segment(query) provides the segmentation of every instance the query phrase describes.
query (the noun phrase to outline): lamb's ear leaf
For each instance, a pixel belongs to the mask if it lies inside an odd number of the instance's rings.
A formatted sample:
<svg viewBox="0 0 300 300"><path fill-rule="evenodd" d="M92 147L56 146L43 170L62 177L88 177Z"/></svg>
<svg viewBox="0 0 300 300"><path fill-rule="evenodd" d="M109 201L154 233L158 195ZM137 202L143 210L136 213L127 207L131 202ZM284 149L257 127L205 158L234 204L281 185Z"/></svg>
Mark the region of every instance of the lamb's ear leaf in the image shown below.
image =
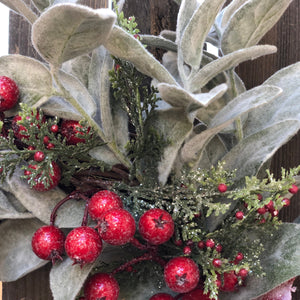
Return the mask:
<svg viewBox="0 0 300 300"><path fill-rule="evenodd" d="M244 128L244 135L247 136L252 134L264 128L285 120L288 119L295 119L299 120L300 114L299 102L300 84L300 62L298 62L280 70L277 72L266 81L264 82L263 86L268 85L273 85L281 88L283 92L280 96L270 103L265 106L265 109L261 110L259 109L255 110L249 114L247 122Z"/></svg>
<svg viewBox="0 0 300 300"><path fill-rule="evenodd" d="M64 87L71 95L86 113L90 116L94 116L96 112L97 109L96 104L94 100L85 87L78 79L71 75L62 71L60 71L58 75L61 83Z"/></svg>
<svg viewBox="0 0 300 300"><path fill-rule="evenodd" d="M259 258L263 270L267 275L260 277L249 276L247 280L247 284L234 293L223 293L220 295L221 299L227 300L256 299L261 296L291 279L300 275L300 271L299 267L300 263L300 246L299 242L300 238L300 224L284 223L272 228L272 234L263 228L258 226L254 229L246 231L242 234L254 237L252 239L259 238L265 250ZM277 297L271 297L265 299L277 299ZM279 299L292 299L288 297Z"/></svg>
<svg viewBox="0 0 300 300"><path fill-rule="evenodd" d="M28 184L19 177L23 175L21 168L17 168L13 175L9 178L5 179L10 187L11 192L19 201L22 205L36 217L40 220L45 223L49 223L51 213L53 209L58 202L66 197L66 195L63 191L58 188L53 189L43 193L41 197L41 192L37 192L30 188ZM60 227L70 228L80 226L82 217L82 213L85 205L84 201L69 201L61 207L57 216L55 224Z"/></svg>
<svg viewBox="0 0 300 300"><path fill-rule="evenodd" d="M93 263L80 267L80 265L73 265L73 261L69 258L65 258L62 262L57 262L52 268L50 272L50 286L54 299L59 300L66 300L64 299L74 300L81 289L83 285L89 274L96 265L97 261Z"/></svg>
<svg viewBox="0 0 300 300"><path fill-rule="evenodd" d="M0 75L7 76L13 79L17 84L19 88L20 92L20 101L27 104L31 106L35 105L38 101L44 98L50 97L54 90L52 86L52 77L49 71L46 66L42 63L32 58L20 55L9 55L0 57ZM19 109L19 106L16 106L15 108L6 112L6 116L11 116L16 114Z"/></svg>
<svg viewBox="0 0 300 300"><path fill-rule="evenodd" d="M191 66L192 72L199 71L200 65L202 58L203 46L207 35L212 26L219 11L224 4L225 0L205 0L202 1L185 28L181 38L178 50L180 56L182 56L184 64Z"/></svg>
<svg viewBox="0 0 300 300"><path fill-rule="evenodd" d="M32 1L36 8L40 11L42 11L51 5L51 1L49 0L32 0Z"/></svg>
<svg viewBox="0 0 300 300"><path fill-rule="evenodd" d="M299 120L291 120L280 121L273 125L246 137L228 152L223 159L226 168L232 170L237 169L236 178L238 180L243 178L246 176L256 175L265 162L269 160L281 146L287 142L296 134L300 127L300 123Z"/></svg>
<svg viewBox="0 0 300 300"><path fill-rule="evenodd" d="M282 89L275 86L271 86L266 85L262 86L259 86L245 92L238 96L228 103L224 108L220 110L210 122L209 127L214 127L219 125L231 119L232 121L243 114L257 108L263 110L265 109L260 106L268 103L278 97L282 93Z"/></svg>
<svg viewBox="0 0 300 300"><path fill-rule="evenodd" d="M158 89L160 93L161 98L165 101L171 105L175 107L182 107L186 108L191 105L199 106L198 108L204 107L208 105L213 101L223 96L227 89L227 84L222 84L217 86L213 89L207 93L192 94L180 87L175 85L169 85L164 83L158 84Z"/></svg>
<svg viewBox="0 0 300 300"><path fill-rule="evenodd" d="M71 4L68 3L64 4L59 4L51 7L43 13L33 25L32 30L32 40L33 44L43 58L54 66L59 67L64 62L77 56L88 53L105 42L109 35L116 18L116 16L111 10L103 8L99 9L92 9L86 6Z"/></svg>
<svg viewBox="0 0 300 300"><path fill-rule="evenodd" d="M267 45L258 45L231 53L213 61L207 64L196 73L193 76L188 83L188 88L191 92L196 93L212 79L220 73L230 69L234 68L241 63L246 61L255 59L262 56L274 53L278 50L275 46Z"/></svg>
<svg viewBox="0 0 300 300"><path fill-rule="evenodd" d="M9 219L25 219L32 218L35 217L22 206L14 195L8 192L2 191L0 189L0 220Z"/></svg>
<svg viewBox="0 0 300 300"><path fill-rule="evenodd" d="M19 0L0 0L1 4L2 3L17 13L23 15L31 24L34 23L37 18L37 16L26 3L25 1Z"/></svg>
<svg viewBox="0 0 300 300"><path fill-rule="evenodd" d="M0 253L0 280L5 282L14 281L39 268L46 264L48 261L39 259L33 252L31 246L31 240L33 235L37 229L44 225L44 224L36 219L25 219L23 220L9 220L3 221L0 225L1 242Z"/></svg>
<svg viewBox="0 0 300 300"><path fill-rule="evenodd" d="M134 64L137 69L144 74L156 79L160 82L164 82L172 84L176 84L175 80L165 68L151 54L147 51L142 43L132 35L131 35L121 28L117 26L114 26L109 38L104 44L111 54L117 57L128 61Z"/></svg>
<svg viewBox="0 0 300 300"><path fill-rule="evenodd" d="M221 46L223 53L227 54L237 50L250 47L256 45L261 39L277 22L292 1L293 0L250 0L241 7L230 19L222 35Z"/></svg>
<svg viewBox="0 0 300 300"><path fill-rule="evenodd" d="M140 36L142 41L145 45L157 48L164 49L164 50L177 52L177 47L176 43L161 36L146 35L142 35Z"/></svg>

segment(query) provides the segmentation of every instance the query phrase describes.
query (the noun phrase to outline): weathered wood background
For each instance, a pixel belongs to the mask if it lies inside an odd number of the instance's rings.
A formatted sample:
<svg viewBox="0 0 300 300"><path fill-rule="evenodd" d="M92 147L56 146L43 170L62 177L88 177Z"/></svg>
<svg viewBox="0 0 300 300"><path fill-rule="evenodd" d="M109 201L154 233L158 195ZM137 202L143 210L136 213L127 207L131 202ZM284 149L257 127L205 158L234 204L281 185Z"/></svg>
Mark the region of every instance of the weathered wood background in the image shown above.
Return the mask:
<svg viewBox="0 0 300 300"><path fill-rule="evenodd" d="M288 9L277 24L264 38L260 43L276 45L279 48L277 54L272 55L242 64L237 70L246 84L247 88L251 88L261 83L278 70L300 60L300 20L299 16L300 0L294 0ZM171 0L127 0L124 9L126 16L135 15L142 33L148 33L157 34L163 29L175 29L176 15L178 8L176 4ZM51 300L52 298L48 283L50 264L45 267L36 271L13 283L5 283L3 291L3 300ZM30 43L30 28L27 22L18 15L11 13L10 18L10 45L9 49L10 53L17 53L38 58ZM279 175L282 167L287 168L297 166L300 162L300 133L298 133L290 142L282 147L276 154L272 162L272 170L275 175ZM285 221L292 222L300 213L300 194L293 197L291 206L282 210L279 216ZM85 0L84 3L92 7L107 7L108 0ZM297 281L298 292L294 294L293 299L300 299L300 280Z"/></svg>

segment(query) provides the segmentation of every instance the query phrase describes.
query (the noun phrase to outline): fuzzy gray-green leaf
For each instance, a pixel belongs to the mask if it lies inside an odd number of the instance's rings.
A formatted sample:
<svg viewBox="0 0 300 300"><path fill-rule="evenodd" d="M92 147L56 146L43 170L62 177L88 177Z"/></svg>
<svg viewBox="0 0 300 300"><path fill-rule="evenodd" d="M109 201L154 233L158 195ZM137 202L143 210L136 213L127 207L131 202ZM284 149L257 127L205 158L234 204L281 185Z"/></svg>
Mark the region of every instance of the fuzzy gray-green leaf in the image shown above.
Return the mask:
<svg viewBox="0 0 300 300"><path fill-rule="evenodd" d="M237 51L224 56L207 64L196 73L191 79L188 84L189 86L189 90L194 93L198 92L204 86L212 79L217 75L222 72L233 68L240 64L240 63L251 59L252 60L264 55L275 53L277 49L275 46L265 45L259 45Z"/></svg>
<svg viewBox="0 0 300 300"><path fill-rule="evenodd" d="M261 240L264 247L265 251L259 258L266 276L258 278L259 277L250 276L247 280L247 284L234 293L222 293L219 299L227 300L254 299L264 294L283 283L291 279L300 275L300 246L299 242L300 238L300 224L295 224L283 223L274 228L271 234L258 227L248 232L248 235Z"/></svg>
<svg viewBox="0 0 300 300"><path fill-rule="evenodd" d="M117 26L114 26L109 39L105 42L104 46L108 49L111 54L117 57L128 61L134 64L135 67L141 72L153 78L155 78L160 82L164 82L172 84L176 84L175 80L170 74L145 48L138 40L121 28Z"/></svg>
<svg viewBox="0 0 300 300"><path fill-rule="evenodd" d="M263 86L268 85L273 85L281 88L283 92L280 96L270 103L265 106L262 110L259 109L255 110L249 114L247 122L245 125L244 132L245 136L250 135L266 127L284 120L289 119L293 119L300 120L300 106L299 102L300 84L300 62L299 62L282 69L269 78L268 80L264 82Z"/></svg>
<svg viewBox="0 0 300 300"><path fill-rule="evenodd" d="M8 220L1 223L0 226L1 243L0 252L0 280L5 282L14 281L39 268L46 264L47 261L39 259L33 252L31 246L31 240L33 235L37 229L45 225L36 219L25 219L23 220Z"/></svg>
<svg viewBox="0 0 300 300"><path fill-rule="evenodd" d="M182 88L178 86L165 84L166 83L162 83L158 85L158 89L163 100L165 101L174 107L182 107L186 108L191 105L199 108L204 107L208 105L213 101L223 96L227 89L227 84L222 84L217 86L208 93L192 94Z"/></svg>
<svg viewBox="0 0 300 300"><path fill-rule="evenodd" d="M225 29L222 37L221 46L223 53L227 54L236 50L253 46L257 44L261 39L277 22L292 1L293 0L250 0L241 7L230 19Z"/></svg>
<svg viewBox="0 0 300 300"><path fill-rule="evenodd" d="M190 66L193 71L198 71L202 57L203 47L206 37L213 24L218 13L225 1L226 0L206 0L202 1L186 27L181 38L178 51L182 56L184 63Z"/></svg>
<svg viewBox="0 0 300 300"><path fill-rule="evenodd" d="M300 127L300 121L295 119L294 120L290 119L285 121L279 122L273 125L244 138L244 139L229 151L223 159L226 169L231 170L237 169L236 176L237 180L248 176L256 175L265 162L269 160L281 146L287 142L296 134ZM261 109L265 110L267 108L263 107Z"/></svg>
<svg viewBox="0 0 300 300"><path fill-rule="evenodd" d="M141 35L141 39L143 43L144 44L148 46L149 46L166 50L171 51L177 52L177 47L176 43L164 38L160 36L146 35Z"/></svg>
<svg viewBox="0 0 300 300"><path fill-rule="evenodd" d="M115 14L110 9L92 9L85 6L70 4L58 4L45 11L34 24L32 30L32 40L35 47L45 60L58 68L64 62L77 56L88 53L105 42L109 35L116 18Z"/></svg>
<svg viewBox="0 0 300 300"><path fill-rule="evenodd" d="M40 99L49 97L53 92L52 81L52 77L49 71L44 64L32 58L20 55L9 55L0 57L0 75L9 77L16 81L20 91L20 101L29 105L33 105L39 101ZM18 107L17 107L7 112L6 111L6 116L14 115L17 113Z"/></svg>
<svg viewBox="0 0 300 300"><path fill-rule="evenodd" d="M48 7L51 3L49 0L32 0L33 3L39 11L42 11Z"/></svg>
<svg viewBox="0 0 300 300"><path fill-rule="evenodd" d="M273 86L263 85L265 86L259 86L243 93L234 99L226 105L223 109L218 112L209 125L209 127L215 127L229 120L233 121L240 116L245 113L256 108L264 111L264 107L259 107L273 100L280 95L282 91L279 87Z"/></svg>

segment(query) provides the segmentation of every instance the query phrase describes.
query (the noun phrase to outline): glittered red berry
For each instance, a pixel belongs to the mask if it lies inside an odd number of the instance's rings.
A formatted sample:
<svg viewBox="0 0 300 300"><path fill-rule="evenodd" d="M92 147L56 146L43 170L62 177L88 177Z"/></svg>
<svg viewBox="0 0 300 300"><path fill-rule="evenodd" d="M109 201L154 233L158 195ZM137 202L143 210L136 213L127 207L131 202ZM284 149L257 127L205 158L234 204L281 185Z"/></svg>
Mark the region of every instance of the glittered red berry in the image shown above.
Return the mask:
<svg viewBox="0 0 300 300"><path fill-rule="evenodd" d="M200 288L197 288L183 295L180 299L183 300L212 300L209 296L209 294L204 294L204 290Z"/></svg>
<svg viewBox="0 0 300 300"><path fill-rule="evenodd" d="M94 262L100 254L102 250L102 241L97 231L91 227L85 226L80 226L82 227L74 228L67 236L65 242L65 250L67 254L74 262L74 264L79 264L82 266L88 263Z"/></svg>
<svg viewBox="0 0 300 300"><path fill-rule="evenodd" d="M243 268L241 268L238 273L237 275L243 279L245 279L247 277L248 273L249 273L247 269Z"/></svg>
<svg viewBox="0 0 300 300"><path fill-rule="evenodd" d="M98 221L98 230L100 235L103 240L109 244L114 245L123 245L131 241L136 231L135 219L132 216L127 210L119 208L115 208L107 211L103 213Z"/></svg>
<svg viewBox="0 0 300 300"><path fill-rule="evenodd" d="M265 214L267 211L268 210L264 207L259 208L257 209L257 213L261 215Z"/></svg>
<svg viewBox="0 0 300 300"><path fill-rule="evenodd" d="M53 124L50 128L50 131L54 133L57 133L59 130L59 126L57 124Z"/></svg>
<svg viewBox="0 0 300 300"><path fill-rule="evenodd" d="M32 249L35 254L40 258L44 260L51 260L53 264L57 259L62 259L61 257L64 252L64 246L65 236L63 232L57 227L52 225L47 225L38 229L34 234L32 238Z"/></svg>
<svg viewBox="0 0 300 300"><path fill-rule="evenodd" d="M55 146L53 143L48 143L46 147L49 151L50 150L56 147Z"/></svg>
<svg viewBox="0 0 300 300"><path fill-rule="evenodd" d="M215 244L214 240L212 239L208 239L205 243L206 247L209 248L214 248Z"/></svg>
<svg viewBox="0 0 300 300"><path fill-rule="evenodd" d="M176 292L181 293L185 293L190 291L194 289L197 285L200 277L199 273L199 269L196 263L192 259L185 257L175 257L169 261L166 265L164 269L164 278L166 283L169 288Z"/></svg>
<svg viewBox="0 0 300 300"><path fill-rule="evenodd" d="M218 246L217 244L215 248L218 253L221 253L223 248L222 245L218 244Z"/></svg>
<svg viewBox="0 0 300 300"><path fill-rule="evenodd" d="M91 218L95 220L99 219L103 213L111 209L116 208L123 208L123 204L121 198L115 193L111 191L107 190L103 190L94 194L90 199L88 206L88 211Z"/></svg>
<svg viewBox="0 0 300 300"><path fill-rule="evenodd" d="M96 273L87 280L84 286L84 291L85 299L88 300L117 300L119 295L119 289L120 291L119 285L115 278L111 275L106 273Z"/></svg>
<svg viewBox="0 0 300 300"><path fill-rule="evenodd" d="M243 253L240 252L236 255L235 260L235 261L239 262L244 259L244 257Z"/></svg>
<svg viewBox="0 0 300 300"><path fill-rule="evenodd" d="M257 199L260 201L262 201L263 197L262 194L258 193L260 194L257 194Z"/></svg>
<svg viewBox="0 0 300 300"><path fill-rule="evenodd" d="M159 293L154 295L148 300L174 300L175 298L169 294L165 293Z"/></svg>
<svg viewBox="0 0 300 300"><path fill-rule="evenodd" d="M42 162L45 158L45 155L43 151L38 151L34 153L34 160L38 162Z"/></svg>
<svg viewBox="0 0 300 300"><path fill-rule="evenodd" d="M282 205L285 206L289 206L290 204L290 199L289 198L286 198L282 199Z"/></svg>
<svg viewBox="0 0 300 300"><path fill-rule="evenodd" d="M289 190L290 193L295 194L298 192L298 188L294 183L291 188Z"/></svg>
<svg viewBox="0 0 300 300"><path fill-rule="evenodd" d="M193 252L192 251L190 246L185 246L183 249L183 254L185 255L189 255Z"/></svg>
<svg viewBox="0 0 300 300"><path fill-rule="evenodd" d="M241 211L237 211L239 212L236 212L235 216L237 220L242 220L244 217L244 213Z"/></svg>
<svg viewBox="0 0 300 300"><path fill-rule="evenodd" d="M206 247L206 243L203 241L199 241L197 244L198 248L200 249L204 249Z"/></svg>
<svg viewBox="0 0 300 300"><path fill-rule="evenodd" d="M214 258L216 259L213 259L212 263L214 267L219 268L222 266L222 260L218 258Z"/></svg>
<svg viewBox="0 0 300 300"><path fill-rule="evenodd" d="M218 185L218 189L220 193L225 193L227 190L227 185L223 183L221 183Z"/></svg>
<svg viewBox="0 0 300 300"><path fill-rule="evenodd" d="M174 232L174 222L171 215L167 211L158 208L154 208L147 211L142 215L139 221L139 231L142 237L149 243L153 245L159 245L164 243L169 240L172 236Z"/></svg>
<svg viewBox="0 0 300 300"><path fill-rule="evenodd" d="M12 108L17 104L19 97L19 89L15 81L8 77L4 76L0 76L0 110L1 112L6 111Z"/></svg>
<svg viewBox="0 0 300 300"><path fill-rule="evenodd" d="M238 283L238 279L234 271L229 271L231 272L225 272L223 275L223 279L221 287L220 285L220 290L223 291L233 291L235 290Z"/></svg>
<svg viewBox="0 0 300 300"><path fill-rule="evenodd" d="M44 186L46 185L41 181L41 175L37 175L35 179L34 180L36 183L31 187L35 190L41 192L47 191L52 189L57 186L60 180L61 176L61 171L58 165L53 160L51 163L52 168L52 172L50 175L50 179L48 180L46 179L48 186ZM31 169L36 169L39 167L36 165L29 164L31 165L27 166ZM25 170L24 173L25 176L27 176L31 174L29 170Z"/></svg>
<svg viewBox="0 0 300 300"><path fill-rule="evenodd" d="M80 129L84 128L83 127L78 121L72 120L64 120L61 125L61 132L62 136L66 138L66 140L67 144L71 145L75 145L79 143L84 143L87 141L83 138L80 138L79 135L83 135L83 133ZM87 130L89 133L89 128Z"/></svg>
<svg viewBox="0 0 300 300"><path fill-rule="evenodd" d="M272 212L274 209L274 203L271 199L268 204L265 205L265 208L270 212Z"/></svg>

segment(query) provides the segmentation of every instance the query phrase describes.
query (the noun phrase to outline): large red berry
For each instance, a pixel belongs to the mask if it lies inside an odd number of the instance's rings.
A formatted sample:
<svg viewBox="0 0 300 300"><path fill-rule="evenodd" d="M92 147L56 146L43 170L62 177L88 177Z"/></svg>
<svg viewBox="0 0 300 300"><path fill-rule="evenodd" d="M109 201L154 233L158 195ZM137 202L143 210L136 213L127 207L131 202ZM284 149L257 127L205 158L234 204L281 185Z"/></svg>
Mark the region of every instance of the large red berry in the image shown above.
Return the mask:
<svg viewBox="0 0 300 300"><path fill-rule="evenodd" d="M75 264L79 264L82 266L88 263L94 262L100 254L102 250L102 241L99 235L96 230L90 227L86 226L80 226L82 227L74 228L67 236L65 242L65 249L68 256L73 260Z"/></svg>
<svg viewBox="0 0 300 300"><path fill-rule="evenodd" d="M32 238L32 249L35 254L40 258L46 260L50 260L54 263L56 259L62 259L61 256L64 251L64 247L65 235L60 229L55 226L51 225L47 225L38 229L34 234Z"/></svg>
<svg viewBox="0 0 300 300"><path fill-rule="evenodd" d="M116 209L111 209L103 213L100 218L98 222L98 230L100 235L103 240L109 244L114 245L123 245L129 242L133 237L135 233L136 228L135 221L131 214L127 211L123 209L119 208L114 208Z"/></svg>
<svg viewBox="0 0 300 300"><path fill-rule="evenodd" d="M103 190L94 194L91 198L88 205L88 211L91 218L95 220L99 219L100 217L104 212L109 210L113 208L123 208L123 204L121 198L115 193L111 191L107 190Z"/></svg>
<svg viewBox="0 0 300 300"><path fill-rule="evenodd" d="M223 275L223 279L221 287L220 285L220 290L223 291L234 291L236 288L237 283L238 285L238 279L234 271L229 271L231 272L225 272ZM219 274L219 279L221 278Z"/></svg>
<svg viewBox="0 0 300 300"><path fill-rule="evenodd" d="M299 189L298 188L294 183L291 188L289 190L290 193L295 194L297 193Z"/></svg>
<svg viewBox="0 0 300 300"><path fill-rule="evenodd" d="M170 295L171 294L163 293L159 293L154 295L148 300L174 300L175 298Z"/></svg>
<svg viewBox="0 0 300 300"><path fill-rule="evenodd" d="M169 240L172 236L174 232L174 222L171 215L167 211L158 208L154 208L147 211L142 215L139 221L139 231L141 235L145 240L151 244L156 245L162 244Z"/></svg>
<svg viewBox="0 0 300 300"><path fill-rule="evenodd" d="M51 163L52 168L52 172L50 175L50 179L46 180L48 184L47 188L41 180L41 175L37 175L34 180L36 183L31 187L35 190L41 192L47 191L52 189L57 186L60 180L61 176L61 171L58 165L53 160ZM29 168L32 169L36 169L39 167L36 165L31 165L30 163ZM26 170L24 171L24 175L30 175L30 171Z"/></svg>
<svg viewBox="0 0 300 300"><path fill-rule="evenodd" d="M223 183L221 183L218 185L218 189L220 193L225 193L227 190L227 185Z"/></svg>
<svg viewBox="0 0 300 300"><path fill-rule="evenodd" d="M199 273L199 269L196 263L192 259L185 257L175 257L168 262L165 267L164 272L164 278L166 283L169 288L176 292L183 293L189 292L194 289L197 285L200 277Z"/></svg>
<svg viewBox="0 0 300 300"><path fill-rule="evenodd" d="M66 138L67 144L71 145L75 145L79 143L84 143L87 141L83 138L81 138L77 135L83 135L83 133L80 129L84 128L83 127L78 121L72 120L64 120L61 125L61 134ZM89 133L89 128L87 130Z"/></svg>
<svg viewBox="0 0 300 300"><path fill-rule="evenodd" d="M181 300L211 300L209 296L209 294L204 294L204 293L203 289L199 288L197 288L185 294L181 297Z"/></svg>
<svg viewBox="0 0 300 300"><path fill-rule="evenodd" d="M115 278L111 275L106 273L97 273L95 274L89 278L85 284L84 289L85 299L88 300L117 300L119 295L119 291L120 289L118 283Z"/></svg>
<svg viewBox="0 0 300 300"><path fill-rule="evenodd" d="M16 104L18 100L19 96L19 90L17 85L15 81L8 77L4 76L0 76L0 112L5 111L10 109L14 107Z"/></svg>
<svg viewBox="0 0 300 300"><path fill-rule="evenodd" d="M38 151L34 153L34 160L38 162L42 162L45 158L45 155L43 151Z"/></svg>

